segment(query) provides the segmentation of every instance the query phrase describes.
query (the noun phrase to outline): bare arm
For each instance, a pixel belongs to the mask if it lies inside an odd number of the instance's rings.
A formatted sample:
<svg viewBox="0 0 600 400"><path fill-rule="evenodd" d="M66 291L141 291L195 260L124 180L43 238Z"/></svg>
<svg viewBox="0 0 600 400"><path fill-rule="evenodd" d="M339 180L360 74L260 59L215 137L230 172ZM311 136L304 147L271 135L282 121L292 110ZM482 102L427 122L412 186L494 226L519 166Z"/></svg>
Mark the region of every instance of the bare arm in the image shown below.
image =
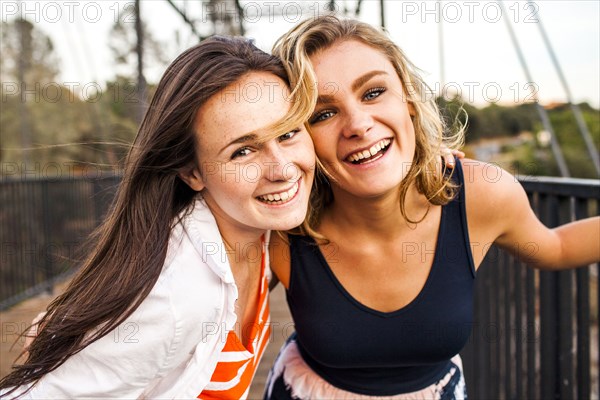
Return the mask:
<svg viewBox="0 0 600 400"><path fill-rule="evenodd" d="M273 232L269 244L269 252L271 269L277 281L281 282L286 289L289 287L290 269L290 253L287 235L283 234L283 239L280 233Z"/></svg>
<svg viewBox="0 0 600 400"><path fill-rule="evenodd" d="M600 217L590 218L567 224L550 230L541 223L532 210L524 190L518 181L510 174L499 167L467 159L465 171L467 195L467 211L469 222L469 231L473 233L471 237L481 238L488 243L493 242L535 268L546 269L566 269L590 264L600 260Z"/></svg>

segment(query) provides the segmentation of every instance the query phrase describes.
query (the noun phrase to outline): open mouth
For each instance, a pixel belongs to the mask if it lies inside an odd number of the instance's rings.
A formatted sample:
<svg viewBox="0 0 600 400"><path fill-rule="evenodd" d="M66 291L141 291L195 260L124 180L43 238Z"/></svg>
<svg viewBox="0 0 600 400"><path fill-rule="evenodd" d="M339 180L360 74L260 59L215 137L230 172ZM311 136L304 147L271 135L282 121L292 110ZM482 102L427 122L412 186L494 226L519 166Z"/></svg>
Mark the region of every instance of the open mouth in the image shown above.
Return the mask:
<svg viewBox="0 0 600 400"><path fill-rule="evenodd" d="M271 193L264 195L258 196L257 199L262 202L271 205L279 205L287 203L291 201L295 197L299 190L300 180L297 180L291 188L287 190L275 193Z"/></svg>
<svg viewBox="0 0 600 400"><path fill-rule="evenodd" d="M345 161L356 165L369 163L374 161L382 157L389 148L391 143L391 139L383 139L368 149L356 152L346 157Z"/></svg>

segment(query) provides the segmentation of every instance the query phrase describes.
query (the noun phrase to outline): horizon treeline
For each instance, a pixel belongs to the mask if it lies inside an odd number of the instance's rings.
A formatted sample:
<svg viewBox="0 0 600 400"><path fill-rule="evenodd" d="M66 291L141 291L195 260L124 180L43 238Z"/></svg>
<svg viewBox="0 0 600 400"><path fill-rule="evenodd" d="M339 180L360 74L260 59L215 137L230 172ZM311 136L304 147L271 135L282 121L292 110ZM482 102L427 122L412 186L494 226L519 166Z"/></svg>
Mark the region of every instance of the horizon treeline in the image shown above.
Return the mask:
<svg viewBox="0 0 600 400"><path fill-rule="evenodd" d="M68 164L75 169L91 165L108 170L119 170L137 130L141 114L154 92L156 85L144 83L144 96L140 98L138 81L132 68L131 54L134 44L128 27L116 23L111 32L111 47L118 72L113 80L103 83L56 83L59 63L51 40L27 20L16 20L9 23L3 21L1 38L3 53L0 62L2 84L0 90L1 99L0 129L2 136L0 143L0 162L9 168L2 168L2 175L30 165L51 163ZM502 138L526 138L519 141L505 141L500 150L501 154L511 153L508 164L501 166L529 175L560 175L548 145L540 133L543 129L535 103L509 105L490 104L484 107L477 107L457 97L451 100L440 98L436 99L446 120L467 123L466 149L468 157L476 155L475 148L487 140ZM577 126L575 118L568 104L555 104L547 111L573 177L598 178ZM586 103L580 103L580 107L597 151L600 147L600 112ZM147 41L154 64L167 66L167 57L160 53L161 45L150 36ZM468 123L464 112L458 112L462 108L468 116Z"/></svg>

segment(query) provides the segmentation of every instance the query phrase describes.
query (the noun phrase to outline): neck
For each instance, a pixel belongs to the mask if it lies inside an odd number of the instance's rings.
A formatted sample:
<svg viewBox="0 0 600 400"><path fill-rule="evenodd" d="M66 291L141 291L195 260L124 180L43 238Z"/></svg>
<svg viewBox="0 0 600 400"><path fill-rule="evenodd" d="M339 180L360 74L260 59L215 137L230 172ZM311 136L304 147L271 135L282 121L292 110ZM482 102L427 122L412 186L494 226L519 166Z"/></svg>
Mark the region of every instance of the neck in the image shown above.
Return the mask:
<svg viewBox="0 0 600 400"><path fill-rule="evenodd" d="M394 233L414 228L414 223L410 223L401 213L400 202L400 196L398 188L380 196L367 198L353 195L333 186L334 202L324 211L323 222L341 232L365 232L372 236L381 236L388 239ZM413 184L409 189L404 202L406 215L410 220L419 221L427 212L430 205L425 197L417 192Z"/></svg>
<svg viewBox="0 0 600 400"><path fill-rule="evenodd" d="M218 207L214 207L211 200L204 198L215 219L221 236L225 246L224 250L228 257L231 268L235 270L237 266L247 266L256 264L260 264L262 252L262 237L266 232L265 230L241 225L231 218Z"/></svg>
<svg viewBox="0 0 600 400"><path fill-rule="evenodd" d="M247 232L247 234L239 232L237 234L230 232L222 232L222 236L226 250L227 255L232 269L235 269L235 265L243 266L252 265L261 260L262 250L262 236L265 232L259 234ZM218 227L221 231L221 226Z"/></svg>

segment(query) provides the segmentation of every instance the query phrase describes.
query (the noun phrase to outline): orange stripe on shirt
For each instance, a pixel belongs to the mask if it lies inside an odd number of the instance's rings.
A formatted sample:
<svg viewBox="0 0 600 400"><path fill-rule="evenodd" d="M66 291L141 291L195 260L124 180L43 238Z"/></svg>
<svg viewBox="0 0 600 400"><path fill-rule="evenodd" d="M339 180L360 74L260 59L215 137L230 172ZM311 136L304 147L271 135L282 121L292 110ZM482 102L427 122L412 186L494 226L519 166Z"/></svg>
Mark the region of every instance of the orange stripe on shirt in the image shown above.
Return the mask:
<svg viewBox="0 0 600 400"><path fill-rule="evenodd" d="M245 347L234 331L229 331L225 345L221 352L217 365L209 383L198 397L205 400L216 399L239 399L247 396L251 382L267 344L271 331L269 314L268 293L268 281L266 275L265 255L266 247L263 239L261 275L257 313L249 335L248 349Z"/></svg>

